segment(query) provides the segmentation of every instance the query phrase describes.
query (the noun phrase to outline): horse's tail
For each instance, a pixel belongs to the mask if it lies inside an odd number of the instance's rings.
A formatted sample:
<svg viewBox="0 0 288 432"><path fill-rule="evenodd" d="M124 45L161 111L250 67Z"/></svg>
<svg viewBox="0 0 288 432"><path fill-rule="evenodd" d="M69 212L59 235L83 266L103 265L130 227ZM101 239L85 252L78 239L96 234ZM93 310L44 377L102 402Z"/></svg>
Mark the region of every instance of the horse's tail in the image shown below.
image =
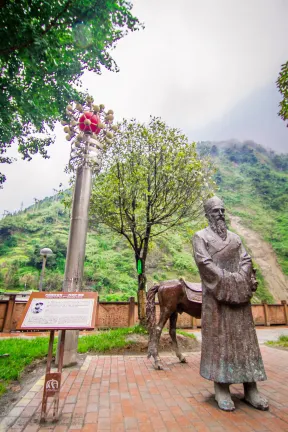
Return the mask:
<svg viewBox="0 0 288 432"><path fill-rule="evenodd" d="M146 316L148 328L149 329L153 328L156 324L156 314L155 297L159 289L160 285L161 284L156 284L148 291L147 295L146 312Z"/></svg>

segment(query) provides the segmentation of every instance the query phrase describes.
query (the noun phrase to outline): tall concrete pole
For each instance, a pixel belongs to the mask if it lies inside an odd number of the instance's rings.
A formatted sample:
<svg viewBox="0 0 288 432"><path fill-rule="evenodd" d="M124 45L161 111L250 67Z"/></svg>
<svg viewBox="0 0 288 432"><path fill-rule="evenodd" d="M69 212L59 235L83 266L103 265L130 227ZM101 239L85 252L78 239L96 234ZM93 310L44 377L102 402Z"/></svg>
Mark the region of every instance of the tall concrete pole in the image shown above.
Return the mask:
<svg viewBox="0 0 288 432"><path fill-rule="evenodd" d="M82 287L83 272L85 255L86 243L88 224L88 216L92 182L92 168L86 163L77 168L75 186L73 198L72 211L70 226L69 239L67 253L63 287L63 291L80 291Z"/></svg>
<svg viewBox="0 0 288 432"><path fill-rule="evenodd" d="M72 211L70 225L69 237L67 253L63 286L63 291L67 292L81 291L82 287L83 273L85 256L88 222L89 205L90 201L92 181L92 168L86 163L77 168L75 186L73 197ZM77 361L77 351L79 331L71 330L66 332L63 363L64 366L75 364ZM58 365L58 354L55 361ZM59 350L59 342L58 344L58 352ZM58 340L60 340L60 334Z"/></svg>

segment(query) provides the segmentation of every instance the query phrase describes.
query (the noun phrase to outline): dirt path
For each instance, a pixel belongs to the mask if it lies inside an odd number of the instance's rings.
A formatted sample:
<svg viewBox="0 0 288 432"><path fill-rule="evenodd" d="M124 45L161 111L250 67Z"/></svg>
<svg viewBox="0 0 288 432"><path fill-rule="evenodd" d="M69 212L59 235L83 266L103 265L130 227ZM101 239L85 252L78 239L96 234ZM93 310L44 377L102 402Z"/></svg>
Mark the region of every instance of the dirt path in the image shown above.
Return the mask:
<svg viewBox="0 0 288 432"><path fill-rule="evenodd" d="M244 238L247 246L251 251L253 258L260 268L263 275L268 285L269 290L277 302L284 300L288 300L288 278L283 273L277 261L277 258L275 253L270 245L262 239L260 235L254 231L242 225L240 217L229 215L231 222L231 226L238 234Z"/></svg>

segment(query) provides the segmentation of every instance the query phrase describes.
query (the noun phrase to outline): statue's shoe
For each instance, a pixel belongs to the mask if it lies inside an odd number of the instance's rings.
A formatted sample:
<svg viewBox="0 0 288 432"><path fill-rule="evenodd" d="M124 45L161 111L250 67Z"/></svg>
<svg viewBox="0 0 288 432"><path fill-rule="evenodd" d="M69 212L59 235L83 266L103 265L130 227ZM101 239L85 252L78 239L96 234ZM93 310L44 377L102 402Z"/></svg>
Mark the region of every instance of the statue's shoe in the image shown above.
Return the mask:
<svg viewBox="0 0 288 432"><path fill-rule="evenodd" d="M217 402L220 409L224 411L233 411L235 410L235 406L234 403L231 398L229 399L225 399L219 398L219 400L216 399Z"/></svg>
<svg viewBox="0 0 288 432"><path fill-rule="evenodd" d="M251 394L245 395L244 400L246 402L255 408L259 410L265 411L269 410L269 404L267 399L259 394L259 393L254 392Z"/></svg>
<svg viewBox="0 0 288 432"><path fill-rule="evenodd" d="M220 383L214 382L215 394L215 399L217 402L220 409L224 411L233 411L235 410L235 406L233 400L232 402L231 395L229 389L229 384L227 383Z"/></svg>

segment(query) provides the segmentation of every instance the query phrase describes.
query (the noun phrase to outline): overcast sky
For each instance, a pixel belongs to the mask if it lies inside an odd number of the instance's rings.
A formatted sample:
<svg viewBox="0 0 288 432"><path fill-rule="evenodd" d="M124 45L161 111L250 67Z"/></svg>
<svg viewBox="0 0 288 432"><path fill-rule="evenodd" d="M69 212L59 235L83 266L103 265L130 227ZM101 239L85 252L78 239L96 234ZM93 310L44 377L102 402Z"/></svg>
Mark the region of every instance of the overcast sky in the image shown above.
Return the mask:
<svg viewBox="0 0 288 432"><path fill-rule="evenodd" d="M145 25L145 30L131 34L119 42L113 54L121 71L117 74L106 71L100 76L87 72L83 78L83 85L94 97L96 103L104 103L107 108L112 108L115 112L116 119L135 117L140 121L147 121L150 114L162 117L169 125L181 128L192 140L194 129L196 139L209 139L210 125L222 123L243 100L249 100L268 86L273 86L281 66L288 58L288 28L287 24L288 10L288 0L183 0L138 0L134 2L133 12ZM57 141L50 150L51 160L44 160L36 156L32 162L18 161L8 167L0 166L8 179L0 193L0 214L5 209L12 211L19 209L22 201L25 207L33 203L33 198L41 199L53 193L53 188L57 188L60 182L68 186L68 177L63 171L69 156L69 145L60 126L56 129ZM237 138L230 127L221 139ZM248 138L257 140L257 131L254 126ZM280 122L275 111L275 120ZM281 123L280 128L286 126Z"/></svg>

